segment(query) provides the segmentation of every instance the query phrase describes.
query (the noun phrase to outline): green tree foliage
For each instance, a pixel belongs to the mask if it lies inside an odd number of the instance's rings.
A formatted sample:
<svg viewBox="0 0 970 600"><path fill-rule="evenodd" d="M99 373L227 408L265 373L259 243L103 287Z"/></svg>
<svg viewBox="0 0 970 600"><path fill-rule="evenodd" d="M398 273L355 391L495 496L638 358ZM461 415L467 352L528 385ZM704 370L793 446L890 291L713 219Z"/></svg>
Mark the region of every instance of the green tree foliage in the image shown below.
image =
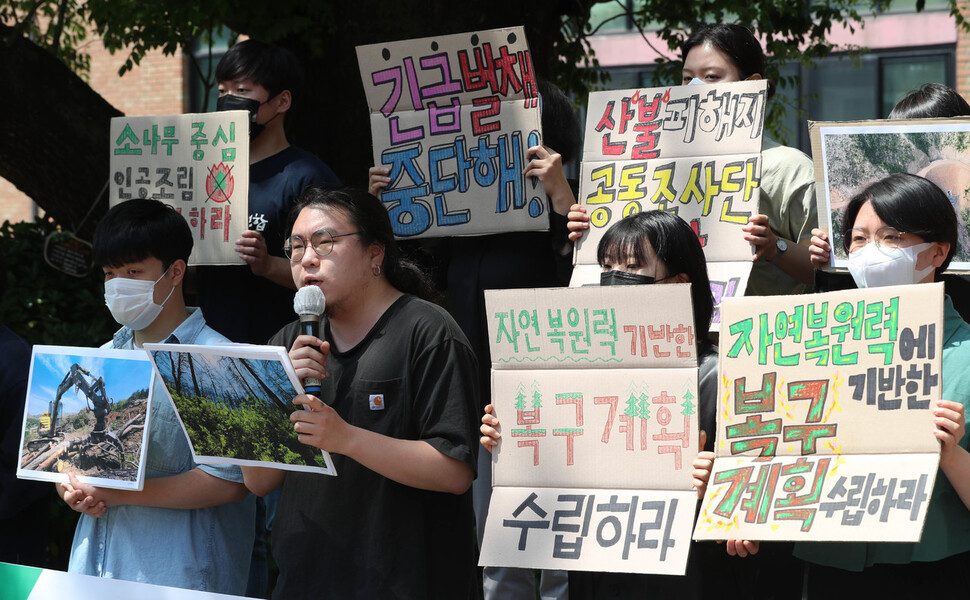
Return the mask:
<svg viewBox="0 0 970 600"><path fill-rule="evenodd" d="M93 412L88 408L83 408L78 413L68 416L64 419L64 427L69 431L76 431L88 428L94 421Z"/></svg>
<svg viewBox="0 0 970 600"><path fill-rule="evenodd" d="M872 166L880 168L889 173L906 172L909 164L914 159L913 148L908 144L904 144L901 135L888 134L890 135L872 135L858 136L854 138L859 146L862 153Z"/></svg>
<svg viewBox="0 0 970 600"><path fill-rule="evenodd" d="M124 410L131 406L135 401L148 399L148 388L144 388L135 391L126 398L112 404L111 409L112 412L119 412Z"/></svg>
<svg viewBox="0 0 970 600"><path fill-rule="evenodd" d="M293 464L325 466L322 455L316 448L300 443L288 418L277 408L262 400L248 396L238 400L215 400L194 396L182 396L169 389L183 423L188 431L196 453L202 455Z"/></svg>
<svg viewBox="0 0 970 600"><path fill-rule="evenodd" d="M90 66L90 56L84 47L84 43L88 35L88 17L83 0L40 1L36 0L0 0L0 24L12 25L12 35L20 37L28 37L37 45L46 48L73 71L83 76L87 74Z"/></svg>
<svg viewBox="0 0 970 600"><path fill-rule="evenodd" d="M87 346L97 346L110 339L117 326L104 304L103 285L97 273L79 279L50 267L43 259L42 252L46 236L60 229L50 218L39 218L33 223L4 223L0 228L0 256L4 257L7 270L6 291L0 299L0 321L32 344Z"/></svg>

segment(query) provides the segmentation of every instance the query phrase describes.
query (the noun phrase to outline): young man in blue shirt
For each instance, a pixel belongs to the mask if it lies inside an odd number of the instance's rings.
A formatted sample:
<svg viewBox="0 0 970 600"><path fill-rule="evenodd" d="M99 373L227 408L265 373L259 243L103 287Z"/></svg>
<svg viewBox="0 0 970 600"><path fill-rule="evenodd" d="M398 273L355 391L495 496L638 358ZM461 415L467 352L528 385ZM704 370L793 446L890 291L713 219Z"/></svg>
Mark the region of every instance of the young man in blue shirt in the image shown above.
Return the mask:
<svg viewBox="0 0 970 600"><path fill-rule="evenodd" d="M239 467L196 465L171 403L159 380L155 384L147 443L145 488L141 491L98 488L80 483L72 474L70 484L57 484L59 495L73 509L81 513L71 551L69 572L236 595L245 593L252 545L255 499L246 490ZM200 309L186 307L181 288L192 246L192 233L184 218L171 208L155 200L134 199L113 207L100 222L94 237L94 260L104 271L106 304L121 328L103 348L133 349L149 343L217 344L228 340L207 326Z"/></svg>

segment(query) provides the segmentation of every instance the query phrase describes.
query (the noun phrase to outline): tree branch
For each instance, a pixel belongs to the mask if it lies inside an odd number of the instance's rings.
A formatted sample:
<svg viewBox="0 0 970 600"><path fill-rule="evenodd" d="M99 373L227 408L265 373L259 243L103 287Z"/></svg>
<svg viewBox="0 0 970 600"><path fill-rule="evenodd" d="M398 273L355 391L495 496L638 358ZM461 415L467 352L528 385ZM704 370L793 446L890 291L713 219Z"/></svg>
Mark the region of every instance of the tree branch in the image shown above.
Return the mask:
<svg viewBox="0 0 970 600"><path fill-rule="evenodd" d="M67 0L61 0L59 4L54 27L53 34L50 45L50 49L55 56L59 54L60 39L63 32L64 24L65 20L66 20Z"/></svg>

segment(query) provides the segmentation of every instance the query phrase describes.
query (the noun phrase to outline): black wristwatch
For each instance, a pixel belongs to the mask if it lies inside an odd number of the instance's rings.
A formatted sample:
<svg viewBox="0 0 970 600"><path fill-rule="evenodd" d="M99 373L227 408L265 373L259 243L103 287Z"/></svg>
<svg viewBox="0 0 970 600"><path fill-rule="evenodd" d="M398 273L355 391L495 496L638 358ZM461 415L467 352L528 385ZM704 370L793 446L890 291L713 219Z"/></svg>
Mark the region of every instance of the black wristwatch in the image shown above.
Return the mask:
<svg viewBox="0 0 970 600"><path fill-rule="evenodd" d="M777 238L775 246L776 244L777 252L773 257L766 262L771 263L776 261L781 255L783 253L788 250L788 246L787 241L781 238Z"/></svg>

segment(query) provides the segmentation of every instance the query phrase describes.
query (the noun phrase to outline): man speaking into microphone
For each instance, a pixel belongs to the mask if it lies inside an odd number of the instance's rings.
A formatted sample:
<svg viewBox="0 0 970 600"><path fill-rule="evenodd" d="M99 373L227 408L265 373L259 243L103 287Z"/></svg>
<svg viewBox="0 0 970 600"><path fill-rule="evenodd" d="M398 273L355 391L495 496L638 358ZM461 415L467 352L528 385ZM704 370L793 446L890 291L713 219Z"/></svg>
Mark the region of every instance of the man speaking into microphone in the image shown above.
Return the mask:
<svg viewBox="0 0 970 600"><path fill-rule="evenodd" d="M476 598L476 546L470 488L475 475L478 433L476 358L463 334L445 310L425 300L432 291L427 277L400 255L385 208L374 196L356 189L326 190L311 188L304 192L284 248L297 289L314 285L326 294L326 309L319 323L319 336L302 334L299 320L287 325L268 342L286 347L299 379L322 379L321 393L298 396L293 402L304 407L290 417L301 442L332 452L338 477L261 468L244 468L246 486L261 496L283 485L273 533L273 550L280 572L274 594L276 598Z"/></svg>

